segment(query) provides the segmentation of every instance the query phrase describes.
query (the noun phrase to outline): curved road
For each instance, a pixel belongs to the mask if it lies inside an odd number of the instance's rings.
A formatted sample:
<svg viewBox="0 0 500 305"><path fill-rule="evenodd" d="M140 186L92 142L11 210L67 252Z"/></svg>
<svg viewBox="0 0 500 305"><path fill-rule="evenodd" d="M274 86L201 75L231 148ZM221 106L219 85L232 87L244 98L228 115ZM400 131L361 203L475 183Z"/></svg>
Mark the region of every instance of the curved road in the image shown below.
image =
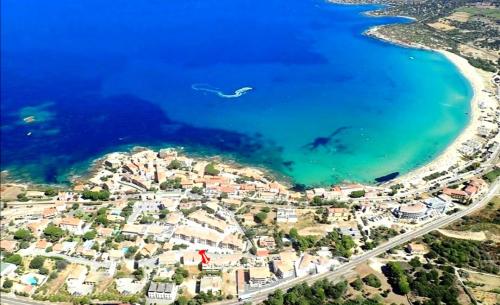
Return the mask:
<svg viewBox="0 0 500 305"><path fill-rule="evenodd" d="M395 247L410 241L448 224L479 209L488 203L495 195L499 193L500 181L498 178L490 187L490 189L484 197L468 206L468 208L451 215L443 217L423 226L417 230L408 232L400 235L381 245L374 249L352 258L349 262L332 271L315 275L305 278L300 278L275 286L263 289L252 296L252 298L241 302L237 300L231 300L215 303L221 305L232 305L247 302L258 303L262 302L277 289L286 290L302 282L312 283L318 280L326 278L329 279L335 279L351 271L354 267ZM1 295L0 300L0 304L13 305L19 305L23 304L32 305L36 305L49 304L42 302L35 301L25 298L19 298L5 295Z"/></svg>
<svg viewBox="0 0 500 305"><path fill-rule="evenodd" d="M432 231L449 224L454 221L479 209L488 203L495 195L499 193L500 182L498 179L491 186L487 194L481 199L468 206L468 208L451 215L440 218L416 230L402 234L375 248L351 259L349 262L332 271L304 278L296 279L279 285L264 289L253 295L251 299L245 300L247 302L259 303L267 299L268 295L278 289L286 290L300 283L304 282L311 283L323 278L333 279L337 278L349 272L354 267L395 247L408 242L416 238L424 235ZM217 303L226 305L244 303L235 300Z"/></svg>

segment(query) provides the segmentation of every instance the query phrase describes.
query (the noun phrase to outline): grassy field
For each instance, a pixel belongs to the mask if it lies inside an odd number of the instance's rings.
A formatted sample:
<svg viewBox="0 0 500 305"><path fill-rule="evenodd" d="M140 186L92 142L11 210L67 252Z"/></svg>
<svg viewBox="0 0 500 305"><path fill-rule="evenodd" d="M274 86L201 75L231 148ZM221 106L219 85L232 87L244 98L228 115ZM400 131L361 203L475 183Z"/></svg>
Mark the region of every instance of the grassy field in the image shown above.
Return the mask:
<svg viewBox="0 0 500 305"><path fill-rule="evenodd" d="M496 8L485 8L465 7L461 7L456 10L456 11L461 12L465 12L473 16L483 16L492 18L496 19L500 19L500 9Z"/></svg>

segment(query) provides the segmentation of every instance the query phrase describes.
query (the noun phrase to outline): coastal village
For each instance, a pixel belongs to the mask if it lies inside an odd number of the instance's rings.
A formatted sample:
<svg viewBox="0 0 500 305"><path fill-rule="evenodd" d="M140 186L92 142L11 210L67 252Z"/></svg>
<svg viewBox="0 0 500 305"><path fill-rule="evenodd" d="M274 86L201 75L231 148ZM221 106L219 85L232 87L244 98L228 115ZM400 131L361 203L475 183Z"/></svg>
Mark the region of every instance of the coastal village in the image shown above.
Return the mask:
<svg viewBox="0 0 500 305"><path fill-rule="evenodd" d="M372 287L381 288L380 279L358 267L370 257L372 265L387 263L386 254L416 268L432 269L439 258L436 245L431 252L423 234L442 228L444 222L432 227L435 223L450 219L446 225L461 218L470 209L484 207L483 199L498 191L500 140L499 76L469 67L457 55L445 53L471 81L474 88L470 124L458 139L439 157L428 165L402 176L394 175L385 181L370 185L347 183L302 189L281 182L262 170L214 159L193 158L173 148L154 150L143 148L108 154L95 162L89 176L75 180L71 187L2 183L0 190L1 203L0 232L0 286L2 297L41 302L32 304L180 304L258 304L278 289L286 290L310 279L338 279L355 271L361 284L352 281L349 288L378 280ZM488 301L476 299L477 295L468 293L474 304L498 304L500 300L498 289L498 269L489 291L481 291L482 295L495 295ZM407 293L397 296L388 289L380 292L393 299L384 299L385 304L426 304L420 296L412 303ZM467 292L463 280L467 263L451 270ZM367 33L386 40L388 34L376 28ZM466 275L477 279L488 271L478 264L477 272ZM479 232L472 232L464 238L474 240ZM26 116L26 123L35 118ZM333 1L344 3L361 1Z"/></svg>
<svg viewBox="0 0 500 305"><path fill-rule="evenodd" d="M34 190L13 184L2 186L2 211L0 248L2 252L1 273L2 287L11 293L39 300L85 303L91 300L116 300L127 303L168 304L194 298L206 302L229 300L242 301L263 290L270 290L307 277L330 272L398 235L416 229L441 217L458 212L485 194L499 173L500 169L493 161L498 153L498 107L480 107L482 121L491 123L478 128L475 137L461 144L462 161L444 171L435 171L411 180L401 178L374 186L355 184L343 184L297 191L275 180L261 170L216 161L191 158L180 154L175 149L136 149L129 153L111 153L96 162L90 178L76 182L71 190L55 189ZM408 253L407 260L422 252L422 245L410 243L403 249ZM12 200L4 200L16 188L17 196Z"/></svg>

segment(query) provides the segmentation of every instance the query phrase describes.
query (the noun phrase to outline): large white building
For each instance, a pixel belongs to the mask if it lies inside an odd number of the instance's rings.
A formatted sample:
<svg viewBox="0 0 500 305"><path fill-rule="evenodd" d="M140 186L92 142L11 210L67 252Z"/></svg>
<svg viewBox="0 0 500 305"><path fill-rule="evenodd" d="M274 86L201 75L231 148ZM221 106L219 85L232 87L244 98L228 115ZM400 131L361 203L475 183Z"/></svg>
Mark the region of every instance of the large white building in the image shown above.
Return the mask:
<svg viewBox="0 0 500 305"><path fill-rule="evenodd" d="M444 213L445 212L448 205L448 202L443 199L439 197L434 197L426 199L422 202L430 209L436 211L440 213Z"/></svg>
<svg viewBox="0 0 500 305"><path fill-rule="evenodd" d="M396 214L399 218L408 219L420 219L426 216L427 210L427 206L422 203L417 202L413 204L401 206L396 210Z"/></svg>

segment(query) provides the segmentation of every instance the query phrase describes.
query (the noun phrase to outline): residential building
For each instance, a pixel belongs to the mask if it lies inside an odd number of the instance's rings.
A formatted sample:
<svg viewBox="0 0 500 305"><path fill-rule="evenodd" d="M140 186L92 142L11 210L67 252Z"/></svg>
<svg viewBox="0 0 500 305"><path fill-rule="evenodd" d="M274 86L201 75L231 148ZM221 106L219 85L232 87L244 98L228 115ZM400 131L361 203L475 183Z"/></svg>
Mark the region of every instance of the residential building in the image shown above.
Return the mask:
<svg viewBox="0 0 500 305"><path fill-rule="evenodd" d="M259 287L270 283L272 279L272 276L270 271L268 267L253 267L249 269L249 280L250 286L255 287Z"/></svg>
<svg viewBox="0 0 500 305"><path fill-rule="evenodd" d="M0 250L5 251L11 253L16 251L18 246L18 242L13 240L8 240L2 239L4 240L0 240Z"/></svg>
<svg viewBox="0 0 500 305"><path fill-rule="evenodd" d="M260 236L258 239L258 243L259 247L268 248L274 248L276 245L274 238L275 237L269 236Z"/></svg>
<svg viewBox="0 0 500 305"><path fill-rule="evenodd" d="M286 278L291 277L295 275L294 263L291 261L286 261L279 259L281 260L275 260L271 263L273 271L279 278Z"/></svg>
<svg viewBox="0 0 500 305"><path fill-rule="evenodd" d="M468 199L469 195L468 193L462 190L450 188L444 188L443 190L443 194L450 196L452 199L458 202L462 203L466 201Z"/></svg>
<svg viewBox="0 0 500 305"><path fill-rule="evenodd" d="M84 228L85 222L82 220L77 218L71 217L65 217L67 218L62 218L60 224L58 225L62 228L60 229L66 230L72 234L78 235L82 235L84 232Z"/></svg>
<svg viewBox="0 0 500 305"><path fill-rule="evenodd" d="M177 296L177 286L173 283L161 283L151 282L147 293L146 304L151 305L157 305L170 304L174 302Z"/></svg>
<svg viewBox="0 0 500 305"><path fill-rule="evenodd" d="M327 209L328 213L328 221L334 222L337 221L344 221L348 220L350 214L350 210L347 208L339 208L331 207Z"/></svg>
<svg viewBox="0 0 500 305"><path fill-rule="evenodd" d="M276 221L279 223L294 223L298 221L298 218L295 209L283 208L278 208L277 211L277 217Z"/></svg>

